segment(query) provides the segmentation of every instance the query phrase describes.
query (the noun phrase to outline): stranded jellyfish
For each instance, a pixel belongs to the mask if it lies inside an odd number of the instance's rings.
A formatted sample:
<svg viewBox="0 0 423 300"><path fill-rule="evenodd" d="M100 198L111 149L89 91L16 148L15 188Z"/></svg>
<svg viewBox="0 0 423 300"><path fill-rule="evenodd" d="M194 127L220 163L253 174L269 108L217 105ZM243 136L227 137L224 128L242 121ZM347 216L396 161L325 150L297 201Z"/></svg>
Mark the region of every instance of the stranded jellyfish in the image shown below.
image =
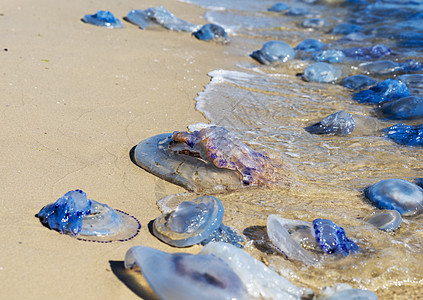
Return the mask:
<svg viewBox="0 0 423 300"><path fill-rule="evenodd" d="M96 14L90 15L85 15L82 19L83 22L94 25L103 27L112 28L123 28L123 26L120 20L114 17L114 15L109 11L100 10L95 13Z"/></svg>
<svg viewBox="0 0 423 300"><path fill-rule="evenodd" d="M201 255L195 255L184 253L178 253L170 254L152 248L141 246L137 246L129 249L125 256L125 267L132 269L138 265L142 274L150 286L160 299L165 300L195 300L199 299L208 300L220 299L224 300L239 299L239 300L250 299L247 289L236 273L221 259L214 255L209 254Z"/></svg>
<svg viewBox="0 0 423 300"><path fill-rule="evenodd" d="M187 247L199 243L206 244L210 242L222 241L236 245L238 247L242 246L238 243L243 241L243 238L237 234L230 228L222 224L222 220L224 215L224 209L219 199L212 196L202 196L190 201L185 201L178 205L176 209L162 215L155 219L153 223L153 234L167 244L178 247Z"/></svg>
<svg viewBox="0 0 423 300"><path fill-rule="evenodd" d="M355 126L355 122L352 115L348 113L342 112L344 111L340 111L335 113L328 116L321 121L305 128L309 133L316 134L342 135L348 135L354 130Z"/></svg>
<svg viewBox="0 0 423 300"><path fill-rule="evenodd" d="M252 149L242 142L231 132L222 127L210 126L199 131L185 132L175 132L171 134L161 134L140 142L135 149L135 161L137 165L159 177L184 187L190 191L203 192L215 192L238 189L248 185L262 186L273 183L289 184L289 174L283 170L282 165L263 154Z"/></svg>
<svg viewBox="0 0 423 300"><path fill-rule="evenodd" d="M107 205L88 199L85 193L81 190L74 190L68 192L54 203L48 204L36 215L40 218L41 222L50 228L58 231L63 234L68 234L81 240L102 242L123 241L131 239L137 235L141 226L137 219L121 211L113 209Z"/></svg>

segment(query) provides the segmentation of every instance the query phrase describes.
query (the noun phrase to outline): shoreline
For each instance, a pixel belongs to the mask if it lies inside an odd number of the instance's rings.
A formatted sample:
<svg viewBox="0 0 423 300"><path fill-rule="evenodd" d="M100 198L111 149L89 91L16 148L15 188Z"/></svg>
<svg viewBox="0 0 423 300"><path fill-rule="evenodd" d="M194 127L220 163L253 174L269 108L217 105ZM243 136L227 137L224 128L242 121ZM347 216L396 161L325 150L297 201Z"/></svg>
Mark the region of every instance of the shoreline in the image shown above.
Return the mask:
<svg viewBox="0 0 423 300"><path fill-rule="evenodd" d="M59 3L46 0L36 4L27 0L6 0L0 11L4 38L2 48L3 74L2 87L4 92L2 100L3 149L2 178L4 187L0 236L2 240L0 271L3 288L2 294L9 299L73 298L76 293L87 299L139 299L138 295L124 284L115 273L112 267L121 266L126 252L132 246L143 245L170 252L199 252L199 246L183 249L173 248L157 240L148 230L148 223L160 214L155 201L165 196L185 191L150 174L133 164L129 154L131 149L144 139L157 134L186 129L189 124L206 121L205 117L195 109L195 98L210 80L207 72L232 65L229 57L224 54L225 46L196 40L190 33L175 32L162 29L142 30L124 20L124 29L100 28L80 21L84 14L92 14L101 9L109 10L120 19L131 10L159 6L155 1L149 1L140 5L134 0L125 4L95 1L88 3L79 0L71 3ZM68 191L81 188L92 199L135 216L142 226L138 236L129 241L104 244L80 241L45 228L35 216L42 207L55 201ZM192 23L205 24L202 8L170 0L159 3L177 16Z"/></svg>

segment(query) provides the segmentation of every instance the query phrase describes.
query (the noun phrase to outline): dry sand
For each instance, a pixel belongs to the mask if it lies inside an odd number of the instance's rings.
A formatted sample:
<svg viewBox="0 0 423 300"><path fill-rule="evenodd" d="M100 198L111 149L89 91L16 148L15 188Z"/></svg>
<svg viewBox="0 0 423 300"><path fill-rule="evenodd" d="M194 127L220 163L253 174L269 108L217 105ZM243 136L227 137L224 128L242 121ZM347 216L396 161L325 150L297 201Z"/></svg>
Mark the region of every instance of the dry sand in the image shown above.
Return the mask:
<svg viewBox="0 0 423 300"><path fill-rule="evenodd" d="M183 189L163 181L139 168L130 161L129 152L139 141L156 134L185 129L188 124L207 121L195 108L195 97L209 81L207 72L230 64L223 46L196 40L188 33L180 33L164 30L142 30L124 21L125 29L106 29L83 23L79 20L86 14L102 9L110 10L121 19L132 9L144 9L162 4L177 16L194 23L204 24L202 9L174 1L123 1L3 0L0 7L1 111L2 143L1 180L3 187L1 200L0 235L1 242L0 261L1 299L137 299L143 292L129 289L123 281L122 262L126 251L132 246L145 245L171 252L182 251L163 244L148 232L148 223L160 214L155 201L167 195L183 191ZM85 190L88 197L134 215L143 224L139 235L131 241L105 244L84 242L45 228L35 216L43 206L54 201L68 191L77 188ZM197 252L199 248L193 247L184 251Z"/></svg>

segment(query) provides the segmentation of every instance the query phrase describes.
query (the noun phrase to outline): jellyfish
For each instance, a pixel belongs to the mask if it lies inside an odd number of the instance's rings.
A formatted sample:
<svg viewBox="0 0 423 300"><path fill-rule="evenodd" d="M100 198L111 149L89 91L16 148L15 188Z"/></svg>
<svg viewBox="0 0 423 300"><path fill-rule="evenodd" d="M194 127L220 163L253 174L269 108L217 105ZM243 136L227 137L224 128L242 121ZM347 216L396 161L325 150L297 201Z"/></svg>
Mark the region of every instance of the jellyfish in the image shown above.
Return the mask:
<svg viewBox="0 0 423 300"><path fill-rule="evenodd" d="M402 145L411 146L423 146L423 124L412 126L414 125L407 125L400 123L384 129L382 130L387 133L388 138L392 139L395 142Z"/></svg>
<svg viewBox="0 0 423 300"><path fill-rule="evenodd" d="M161 26L169 30L178 31L193 32L197 30L198 26L183 20L175 16L164 7L160 6L155 8L149 8L145 10L132 10L126 15L126 20L134 24L139 26L140 29L146 29L153 26Z"/></svg>
<svg viewBox="0 0 423 300"><path fill-rule="evenodd" d="M136 164L159 177L186 188L191 191L200 192L222 192L241 188L247 186L263 186L271 184L289 185L291 181L289 171L284 171L282 164L259 152L253 150L240 140L231 132L222 127L211 126L198 131L188 132L176 132L172 134L164 134L152 137L139 143L135 149L134 157Z"/></svg>
<svg viewBox="0 0 423 300"><path fill-rule="evenodd" d="M354 130L355 124L353 117L351 114L343 112L344 111L340 111L326 117L322 121L309 126L304 129L309 132L313 134L321 134L342 135L348 135Z"/></svg>
<svg viewBox="0 0 423 300"><path fill-rule="evenodd" d="M51 229L56 230L63 234L67 234L80 240L101 242L124 241L134 238L138 233L141 226L136 218L118 210L113 209L107 205L87 198L86 193L81 190L74 190L68 192L54 203L49 204L42 208L37 215L43 223Z"/></svg>
<svg viewBox="0 0 423 300"><path fill-rule="evenodd" d="M224 215L224 209L219 199L212 196L202 196L190 201L184 201L173 211L165 213L154 220L152 228L155 236L167 244L177 247L185 247L200 243L204 245L210 242L214 242L223 241L241 247L240 242L243 242L243 238L230 228L222 224L222 220Z"/></svg>
<svg viewBox="0 0 423 300"><path fill-rule="evenodd" d="M374 212L373 212L367 217L364 220L369 223L373 225L379 229L385 231L394 231L399 228L402 222L402 218L400 213L398 211L394 210L379 210Z"/></svg>
<svg viewBox="0 0 423 300"><path fill-rule="evenodd" d="M361 103L374 103L378 104L389 101L395 99L409 96L409 92L407 87L402 81L395 79L387 79L374 86L369 89L360 91L360 92L354 94L353 99Z"/></svg>
<svg viewBox="0 0 423 300"><path fill-rule="evenodd" d="M340 78L342 74L342 70L340 68L324 62L317 62L312 64L305 69L302 77L306 81L311 81L323 83L331 83L335 81Z"/></svg>
<svg viewBox="0 0 423 300"><path fill-rule="evenodd" d="M368 86L372 86L376 84L377 81L370 77L365 75L354 75L343 79L342 84L343 86L353 90L359 90L364 88Z"/></svg>
<svg viewBox="0 0 423 300"><path fill-rule="evenodd" d="M306 39L302 41L295 47L295 50L299 51L312 52L321 50L325 45L325 44L318 40L314 39Z"/></svg>
<svg viewBox="0 0 423 300"><path fill-rule="evenodd" d="M423 118L423 98L415 96L408 96L410 97L405 97L393 100L382 104L380 108L376 111L388 119L395 120L410 120L414 119Z"/></svg>
<svg viewBox="0 0 423 300"><path fill-rule="evenodd" d="M265 43L264 43L261 49L254 52L250 54L250 58L251 57L260 63L266 65L274 63L284 63L294 58L295 56L295 52L293 48L285 42L281 41L270 41Z"/></svg>
<svg viewBox="0 0 423 300"><path fill-rule="evenodd" d="M267 9L268 11L275 12L281 12L286 10L290 8L289 7L287 4L284 3L278 2L276 3L271 7Z"/></svg>
<svg viewBox="0 0 423 300"><path fill-rule="evenodd" d="M210 300L219 299L226 300L237 299L242 300L250 298L246 287L237 274L230 268L226 262L214 255L209 254L199 255L195 255L184 253L175 253L171 254L147 247L141 246L136 246L129 249L126 254L124 263L126 269L132 269L138 266L142 274L152 289L161 300L195 300L199 299Z"/></svg>
<svg viewBox="0 0 423 300"><path fill-rule="evenodd" d="M199 40L210 41L214 41L223 43L227 43L229 42L229 38L224 28L218 25L214 24L207 24L203 26L200 29L192 34Z"/></svg>
<svg viewBox="0 0 423 300"><path fill-rule="evenodd" d="M423 188L411 182L401 179L386 179L388 180L383 180L369 187L365 191L365 195L370 201L374 205L380 209L397 210L401 215L406 216L414 215L423 211Z"/></svg>
<svg viewBox="0 0 423 300"><path fill-rule="evenodd" d="M95 13L96 14L90 15L85 15L82 19L83 22L94 25L103 27L112 28L123 28L123 26L120 20L114 17L114 15L109 11L100 10Z"/></svg>
<svg viewBox="0 0 423 300"><path fill-rule="evenodd" d="M320 62L339 63L343 62L343 60L345 57L344 53L342 51L338 50L322 50L313 54L313 59Z"/></svg>

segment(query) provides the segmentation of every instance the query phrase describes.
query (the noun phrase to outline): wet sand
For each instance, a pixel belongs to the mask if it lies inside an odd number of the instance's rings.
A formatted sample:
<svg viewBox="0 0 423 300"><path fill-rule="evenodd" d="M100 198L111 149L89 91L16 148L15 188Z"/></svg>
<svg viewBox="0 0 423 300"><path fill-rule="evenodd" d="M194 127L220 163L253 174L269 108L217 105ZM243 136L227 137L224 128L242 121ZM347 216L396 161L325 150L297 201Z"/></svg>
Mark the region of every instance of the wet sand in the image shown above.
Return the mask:
<svg viewBox="0 0 423 300"><path fill-rule="evenodd" d="M127 273L122 270L124 255L131 246L142 245L173 252L182 250L166 246L149 233L148 223L160 214L156 204L157 199L179 192L183 189L163 181L137 167L130 159L130 150L141 140L156 134L185 129L188 124L207 121L195 108L195 97L209 81L208 72L231 64L223 46L199 41L189 34L157 29L143 31L125 21L125 29L106 29L83 23L79 19L100 9L110 10L121 19L132 9L144 9L162 4L177 16L194 23L204 24L202 9L174 1L99 1L5 0L0 7L0 24L2 40L0 55L2 69L0 82L2 115L1 179L3 186L1 201L0 234L0 278L3 299L71 299L78 297L85 299L138 299L144 292L128 289ZM136 217L142 225L139 235L131 241L105 244L81 241L45 228L35 216L43 206L54 201L73 188L85 190L89 198L122 210ZM181 251L198 252L200 247L192 247Z"/></svg>

